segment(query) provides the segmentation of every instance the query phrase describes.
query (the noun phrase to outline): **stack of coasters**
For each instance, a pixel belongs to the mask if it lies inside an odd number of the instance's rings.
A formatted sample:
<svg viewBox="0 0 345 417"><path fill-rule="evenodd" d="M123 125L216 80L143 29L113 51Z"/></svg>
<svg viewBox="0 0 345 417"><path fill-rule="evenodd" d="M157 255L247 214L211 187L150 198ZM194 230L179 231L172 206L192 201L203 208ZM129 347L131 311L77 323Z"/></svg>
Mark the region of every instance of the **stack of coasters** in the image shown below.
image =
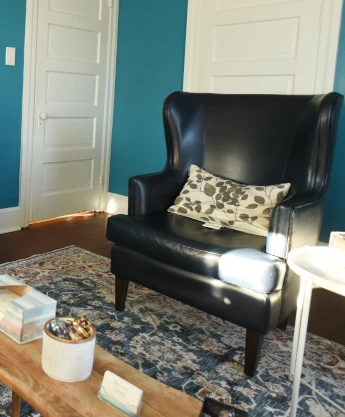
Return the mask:
<svg viewBox="0 0 345 417"><path fill-rule="evenodd" d="M110 371L106 371L98 393L98 397L109 405L114 407L127 416L134 417L139 417L142 403L142 397L143 391L121 378Z"/></svg>
<svg viewBox="0 0 345 417"><path fill-rule="evenodd" d="M56 306L57 302L51 298L18 280L8 275L0 275L0 330L16 342L20 344L26 343L43 337L43 328L46 321L56 316Z"/></svg>
<svg viewBox="0 0 345 417"><path fill-rule="evenodd" d="M8 306L9 303L19 298L20 296L7 289L1 289L1 286L0 289L0 321L2 320L7 310Z"/></svg>

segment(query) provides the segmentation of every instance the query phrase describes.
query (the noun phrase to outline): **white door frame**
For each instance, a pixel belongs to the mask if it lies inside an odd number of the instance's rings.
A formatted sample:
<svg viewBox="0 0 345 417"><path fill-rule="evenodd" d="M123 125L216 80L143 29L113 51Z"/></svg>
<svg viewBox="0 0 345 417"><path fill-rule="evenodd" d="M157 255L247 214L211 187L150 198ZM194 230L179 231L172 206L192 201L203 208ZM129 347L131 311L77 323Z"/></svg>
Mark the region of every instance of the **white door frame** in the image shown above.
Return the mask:
<svg viewBox="0 0 345 417"><path fill-rule="evenodd" d="M314 88L314 93L317 94L327 93L333 91L337 58L338 45L341 23L343 0L323 0L322 9L322 18L320 34L319 35L320 39L317 66L317 70ZM197 63L200 28L200 20L202 4L203 0L188 0L187 25L185 51L185 60L184 71L183 90L189 92L196 91L195 86L195 79L194 75L197 71Z"/></svg>
<svg viewBox="0 0 345 417"><path fill-rule="evenodd" d="M24 77L23 84L22 117L21 152L20 173L20 198L19 202L20 210L20 223L21 227L27 227L30 221L31 209L32 174L33 154L33 141L35 132L34 125L35 97L36 59L37 32L38 18L38 6L39 0L26 0L26 21L24 55ZM109 183L110 165L110 158L114 109L116 61L118 26L119 0L109 0L112 10L110 14L111 18L108 41L108 53L106 73L105 112L104 112L103 129L101 175L103 179L102 189L99 210L104 212Z"/></svg>

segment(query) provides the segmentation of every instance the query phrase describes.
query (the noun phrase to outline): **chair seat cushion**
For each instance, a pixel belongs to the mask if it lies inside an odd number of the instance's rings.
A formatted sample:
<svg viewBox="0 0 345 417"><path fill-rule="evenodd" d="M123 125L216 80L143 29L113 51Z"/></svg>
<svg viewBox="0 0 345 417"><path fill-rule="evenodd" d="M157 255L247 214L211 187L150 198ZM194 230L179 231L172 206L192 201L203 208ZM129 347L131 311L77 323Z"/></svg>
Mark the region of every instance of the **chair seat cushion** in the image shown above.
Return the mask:
<svg viewBox="0 0 345 417"><path fill-rule="evenodd" d="M286 263L279 258L265 254L266 238L230 229L213 230L203 227L201 223L192 219L167 213L163 214L136 218L124 215L113 216L108 219L107 238L117 246L122 246L161 262L195 273L214 278L260 292L267 293L282 289Z"/></svg>

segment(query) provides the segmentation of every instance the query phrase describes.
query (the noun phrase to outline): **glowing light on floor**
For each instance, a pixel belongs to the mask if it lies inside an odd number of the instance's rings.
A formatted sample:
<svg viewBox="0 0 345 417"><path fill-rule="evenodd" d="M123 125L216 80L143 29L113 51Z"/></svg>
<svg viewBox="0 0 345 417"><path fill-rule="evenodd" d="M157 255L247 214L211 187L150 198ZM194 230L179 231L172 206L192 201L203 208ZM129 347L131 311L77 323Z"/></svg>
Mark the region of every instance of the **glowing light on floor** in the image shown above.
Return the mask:
<svg viewBox="0 0 345 417"><path fill-rule="evenodd" d="M46 219L28 223L31 225L51 221L59 219L67 218L71 218L71 221L73 218L80 217L85 217L94 216L96 212L94 211L87 211L83 212L80 212L72 214L61 216L53 218Z"/></svg>

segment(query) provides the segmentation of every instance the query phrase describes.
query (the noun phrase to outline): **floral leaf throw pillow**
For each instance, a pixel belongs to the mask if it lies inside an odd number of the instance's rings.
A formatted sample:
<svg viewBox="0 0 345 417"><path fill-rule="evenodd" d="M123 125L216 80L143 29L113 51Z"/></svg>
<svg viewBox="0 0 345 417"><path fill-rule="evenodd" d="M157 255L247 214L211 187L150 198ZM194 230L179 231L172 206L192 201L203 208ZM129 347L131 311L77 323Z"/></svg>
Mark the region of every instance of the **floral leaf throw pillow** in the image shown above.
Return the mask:
<svg viewBox="0 0 345 417"><path fill-rule="evenodd" d="M282 201L289 191L291 184L289 183L274 185L260 186L241 184L221 177L217 177L202 169L195 165L191 165L189 171L189 177L179 196L175 199L174 204L167 210L169 212L188 217L200 221L256 235L267 236L268 232L269 222L272 211L276 204Z"/></svg>

